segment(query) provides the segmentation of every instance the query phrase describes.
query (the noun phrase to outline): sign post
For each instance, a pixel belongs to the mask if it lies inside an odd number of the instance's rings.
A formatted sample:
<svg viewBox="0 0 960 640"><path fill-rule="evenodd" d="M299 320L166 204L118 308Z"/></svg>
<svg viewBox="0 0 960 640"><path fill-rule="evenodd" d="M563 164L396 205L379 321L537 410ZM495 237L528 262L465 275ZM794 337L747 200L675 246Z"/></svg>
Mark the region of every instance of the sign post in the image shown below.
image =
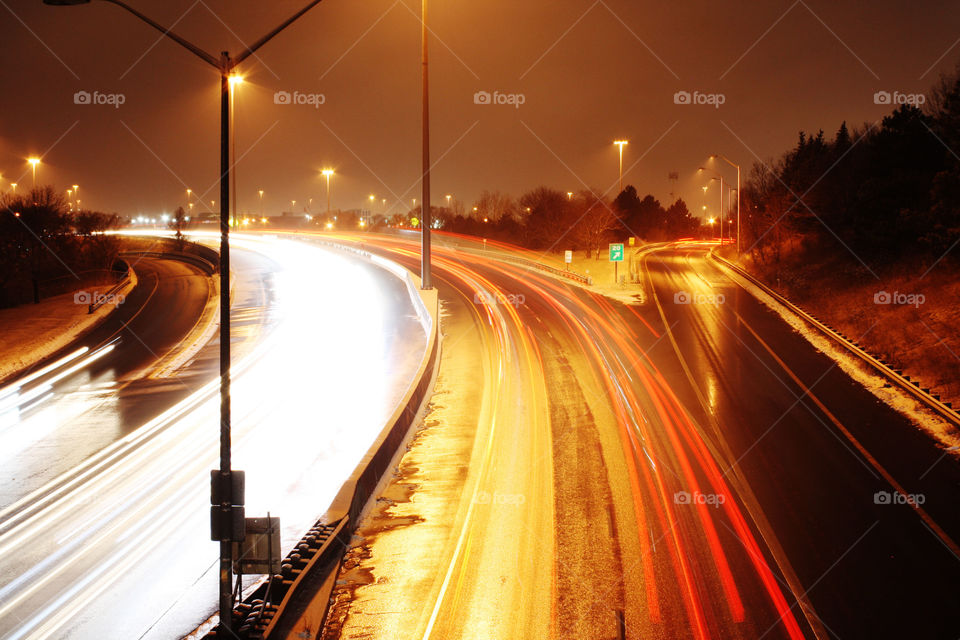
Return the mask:
<svg viewBox="0 0 960 640"><path fill-rule="evenodd" d="M624 243L609 243L609 261L614 263L615 269L615 284L619 283L618 274L618 263L624 260Z"/></svg>

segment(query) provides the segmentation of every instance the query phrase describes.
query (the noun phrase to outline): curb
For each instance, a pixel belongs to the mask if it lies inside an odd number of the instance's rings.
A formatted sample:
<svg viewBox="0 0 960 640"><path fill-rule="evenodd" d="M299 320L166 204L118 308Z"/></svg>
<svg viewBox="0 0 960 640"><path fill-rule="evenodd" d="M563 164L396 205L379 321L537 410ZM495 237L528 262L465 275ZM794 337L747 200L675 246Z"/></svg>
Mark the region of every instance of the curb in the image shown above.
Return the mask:
<svg viewBox="0 0 960 640"><path fill-rule="evenodd" d="M711 251L707 256L719 266L735 273L748 281L828 338L871 367L881 375L955 427L960 429L960 414L948 403L943 402L938 396L931 393L929 389L921 387L920 382L902 374L902 370L896 369L887 363L869 353L857 343L818 319L766 285L737 265Z"/></svg>

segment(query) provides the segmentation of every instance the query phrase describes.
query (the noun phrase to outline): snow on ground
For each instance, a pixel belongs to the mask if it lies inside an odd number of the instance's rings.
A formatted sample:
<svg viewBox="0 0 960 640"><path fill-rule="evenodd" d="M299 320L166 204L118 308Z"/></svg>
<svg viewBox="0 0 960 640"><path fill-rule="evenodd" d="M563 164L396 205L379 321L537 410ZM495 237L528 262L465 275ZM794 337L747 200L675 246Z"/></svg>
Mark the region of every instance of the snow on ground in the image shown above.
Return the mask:
<svg viewBox="0 0 960 640"><path fill-rule="evenodd" d="M838 346L754 284L719 262L714 261L731 279L776 313L815 348L837 362L841 369L888 405L908 418L931 435L941 444L955 455L960 455L960 433L956 428L928 409L912 396L896 387L890 386L886 379L849 352Z"/></svg>
<svg viewBox="0 0 960 640"><path fill-rule="evenodd" d="M0 381L39 362L68 345L105 320L136 284L136 276L117 294L117 303L105 304L89 315L87 303L75 301L75 292L52 297L35 304L31 304L0 310L0 333L3 337L0 347ZM88 288L87 293L99 292L108 289L108 285Z"/></svg>

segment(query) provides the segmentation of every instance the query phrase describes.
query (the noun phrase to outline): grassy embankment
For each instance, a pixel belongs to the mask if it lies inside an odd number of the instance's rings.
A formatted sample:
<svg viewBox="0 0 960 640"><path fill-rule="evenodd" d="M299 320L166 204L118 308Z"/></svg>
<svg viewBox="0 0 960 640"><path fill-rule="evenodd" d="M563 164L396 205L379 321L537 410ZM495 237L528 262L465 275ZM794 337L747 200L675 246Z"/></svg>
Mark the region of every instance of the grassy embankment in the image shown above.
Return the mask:
<svg viewBox="0 0 960 640"><path fill-rule="evenodd" d="M740 263L749 271L792 301L842 333L860 343L863 348L891 363L956 407L960 405L960 266L949 256L935 264L903 261L890 264L861 264L854 256L830 250L806 248L785 251L779 264L760 264L745 257ZM735 260L735 254L724 250L724 256Z"/></svg>

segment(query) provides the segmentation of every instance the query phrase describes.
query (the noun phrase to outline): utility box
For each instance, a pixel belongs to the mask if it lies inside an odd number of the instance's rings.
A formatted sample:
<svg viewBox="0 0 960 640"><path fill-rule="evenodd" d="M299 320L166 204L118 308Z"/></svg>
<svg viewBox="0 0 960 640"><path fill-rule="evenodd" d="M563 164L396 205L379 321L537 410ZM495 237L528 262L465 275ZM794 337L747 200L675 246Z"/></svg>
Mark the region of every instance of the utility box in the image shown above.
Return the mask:
<svg viewBox="0 0 960 640"><path fill-rule="evenodd" d="M280 572L281 562L280 519L276 517L256 517L245 519L245 537L243 542L233 544L234 573L239 575L262 574L276 574Z"/></svg>

